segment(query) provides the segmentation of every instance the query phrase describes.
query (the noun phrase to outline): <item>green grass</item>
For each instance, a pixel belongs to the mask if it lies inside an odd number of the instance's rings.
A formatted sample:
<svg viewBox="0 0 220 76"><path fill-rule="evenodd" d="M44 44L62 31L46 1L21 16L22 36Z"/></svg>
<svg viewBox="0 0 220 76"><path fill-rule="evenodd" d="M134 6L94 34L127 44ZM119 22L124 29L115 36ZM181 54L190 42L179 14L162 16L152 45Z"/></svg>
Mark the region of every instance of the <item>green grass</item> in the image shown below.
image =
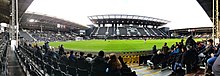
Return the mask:
<svg viewBox="0 0 220 76"><path fill-rule="evenodd" d="M59 46L61 44L63 44L65 49L74 50L76 50L88 52L97 52L101 50L105 51L106 52L129 52L133 51L131 52L138 51L144 51L151 50L154 44L155 45L157 46L157 49L161 49L162 45L163 47L164 42L167 42L169 47L173 44L175 44L175 42L179 42L182 40L180 39L164 39L158 40L158 39L156 40L147 40L146 44L145 42L144 44L144 40L106 40L108 41L100 40L93 40L77 41L61 42L50 42L50 44L48 45L55 47L55 48ZM197 41L201 41L203 39L194 39Z"/></svg>

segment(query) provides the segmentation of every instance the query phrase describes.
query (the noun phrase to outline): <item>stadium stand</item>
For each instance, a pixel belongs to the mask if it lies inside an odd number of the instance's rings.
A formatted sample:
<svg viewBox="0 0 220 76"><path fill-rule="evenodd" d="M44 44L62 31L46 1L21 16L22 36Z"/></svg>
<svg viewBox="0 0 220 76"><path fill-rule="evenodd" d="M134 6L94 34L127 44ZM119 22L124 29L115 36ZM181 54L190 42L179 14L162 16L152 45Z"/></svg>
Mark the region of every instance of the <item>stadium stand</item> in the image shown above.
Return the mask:
<svg viewBox="0 0 220 76"><path fill-rule="evenodd" d="M42 31L42 32L35 30L36 31L32 30L27 30L26 32L22 31L20 31L20 35L27 40L32 41L61 41L74 40L76 35L78 35L74 33L62 32L57 32L59 33L52 31Z"/></svg>
<svg viewBox="0 0 220 76"><path fill-rule="evenodd" d="M46 52L42 50L44 49L37 49L38 46L32 47L33 46L28 46L28 44L23 45L25 46L19 46L19 47L16 51L16 56L18 57L19 61L27 73L31 75L46 75L63 76L71 76L69 75L76 76L91 76L89 75L93 73L92 72L90 72L94 70L83 68L88 65L90 68L92 64L93 65L99 66L101 64L96 64L90 63L86 61L84 61L85 57L83 56L78 56L74 55L74 59L77 59L73 61L72 62L71 57L66 57L66 55L59 56L55 51L50 51ZM130 69L125 65L123 64L122 68L120 69L124 72L120 72L121 76L136 76L135 73L130 70L126 70L126 69ZM64 56L68 59L66 63L65 61L66 64L62 63L64 62L61 57L62 57ZM42 53L38 54L36 54L40 52ZM104 62L107 64L107 61ZM125 62L121 62L119 63L123 63ZM79 53L82 55L84 54ZM106 74L108 74L107 71ZM123 68L124 70L122 70ZM113 73L115 73L114 71ZM110 57L111 59L111 56ZM107 65L106 66L107 68Z"/></svg>
<svg viewBox="0 0 220 76"><path fill-rule="evenodd" d="M153 37L158 37L165 38L169 36L162 30L158 28L158 27L168 23L171 22L166 20L155 18L153 18L158 20L154 21L148 20L152 18L150 17L134 15L115 14L109 14L107 15L96 15L87 17L91 20L92 23L97 25L98 26L94 28L92 34L91 32L90 37L99 38L119 38L117 37L124 38L122 37L134 38ZM111 24L111 26L107 26L106 24ZM148 26L153 26L152 28L148 28ZM136 18L134 20L134 17L138 17ZM101 36L106 36L104 37L99 37Z"/></svg>
<svg viewBox="0 0 220 76"><path fill-rule="evenodd" d="M26 39L27 40L31 41L35 41L35 40L29 33L24 31L20 31L20 36Z"/></svg>

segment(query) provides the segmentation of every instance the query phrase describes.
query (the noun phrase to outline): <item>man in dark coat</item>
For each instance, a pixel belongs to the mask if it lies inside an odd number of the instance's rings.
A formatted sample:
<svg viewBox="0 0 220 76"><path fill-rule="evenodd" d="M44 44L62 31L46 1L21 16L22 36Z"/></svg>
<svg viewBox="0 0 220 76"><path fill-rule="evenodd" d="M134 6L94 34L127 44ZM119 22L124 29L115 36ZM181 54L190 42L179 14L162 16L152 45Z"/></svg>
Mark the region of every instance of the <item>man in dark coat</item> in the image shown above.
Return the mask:
<svg viewBox="0 0 220 76"><path fill-rule="evenodd" d="M64 48L62 44L59 48L59 55L62 55L64 52Z"/></svg>
<svg viewBox="0 0 220 76"><path fill-rule="evenodd" d="M91 76L105 76L106 74L106 70L108 66L107 65L107 61L105 61L104 57L104 53L105 52L101 51L97 54L99 55L92 61L92 67L91 74L92 72Z"/></svg>
<svg viewBox="0 0 220 76"><path fill-rule="evenodd" d="M192 37L193 36L189 36L186 41L185 45L187 46L185 47L191 46L192 48L196 48L196 43Z"/></svg>

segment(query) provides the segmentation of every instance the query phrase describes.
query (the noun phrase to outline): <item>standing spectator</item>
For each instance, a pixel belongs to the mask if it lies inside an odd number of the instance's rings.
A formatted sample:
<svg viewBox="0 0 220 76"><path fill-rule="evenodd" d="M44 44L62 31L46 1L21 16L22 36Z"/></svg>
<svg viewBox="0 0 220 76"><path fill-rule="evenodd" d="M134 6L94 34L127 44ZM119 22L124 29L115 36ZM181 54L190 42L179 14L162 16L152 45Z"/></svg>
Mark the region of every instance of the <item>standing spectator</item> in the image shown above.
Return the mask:
<svg viewBox="0 0 220 76"><path fill-rule="evenodd" d="M62 55L64 52L64 48L62 43L61 46L59 48L59 55Z"/></svg>
<svg viewBox="0 0 220 76"><path fill-rule="evenodd" d="M50 47L49 44L48 40L44 45L45 53L47 53Z"/></svg>
<svg viewBox="0 0 220 76"><path fill-rule="evenodd" d="M194 49L196 47L196 43L192 37L193 36L189 36L186 41L186 46L192 46Z"/></svg>
<svg viewBox="0 0 220 76"><path fill-rule="evenodd" d="M101 51L97 54L99 55L93 59L92 63L92 67L91 74L92 72L91 76L106 76L107 63L104 58L104 53L105 52Z"/></svg>
<svg viewBox="0 0 220 76"><path fill-rule="evenodd" d="M152 48L152 52L153 54L157 54L157 51L156 46L155 44Z"/></svg>
<svg viewBox="0 0 220 76"><path fill-rule="evenodd" d="M163 54L167 55L169 50L169 47L168 47L166 42L165 41L163 48L162 46L162 50Z"/></svg>
<svg viewBox="0 0 220 76"><path fill-rule="evenodd" d="M163 47L162 48L162 53L164 54L164 58L165 58L162 63L162 68L165 68L167 64L167 60L165 59L168 59L169 55L169 47L168 47L166 42L165 42Z"/></svg>
<svg viewBox="0 0 220 76"><path fill-rule="evenodd" d="M108 62L109 68L108 72L109 76L121 76L121 74L120 70L122 67L122 65L118 59L115 54L111 54L110 56L110 60Z"/></svg>

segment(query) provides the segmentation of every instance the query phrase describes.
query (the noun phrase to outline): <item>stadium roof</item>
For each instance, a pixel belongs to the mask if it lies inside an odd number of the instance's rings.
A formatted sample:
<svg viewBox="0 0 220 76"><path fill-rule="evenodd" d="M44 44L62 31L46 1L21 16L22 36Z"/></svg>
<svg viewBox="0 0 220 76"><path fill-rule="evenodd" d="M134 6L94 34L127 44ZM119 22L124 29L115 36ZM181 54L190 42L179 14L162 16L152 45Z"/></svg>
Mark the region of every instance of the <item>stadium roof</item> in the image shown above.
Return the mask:
<svg viewBox="0 0 220 76"><path fill-rule="evenodd" d="M207 33L211 33L212 31L212 27L199 27L195 28L187 28L181 29L169 30L172 32L183 33L192 32L196 32Z"/></svg>
<svg viewBox="0 0 220 76"><path fill-rule="evenodd" d="M142 25L147 25L160 26L164 25L170 22L170 21L162 19L150 17L144 16L134 15L118 14L108 14L106 15L100 15L88 16L89 19L95 24L127 24Z"/></svg>
<svg viewBox="0 0 220 76"><path fill-rule="evenodd" d="M20 26L21 28L30 29L39 29L43 28L45 30L59 30L57 29L65 31L74 30L82 29L86 29L88 28L84 26L76 23L74 22L73 22L59 18L46 15L47 14L43 14L32 12L33 13L28 12L26 13L22 16L21 22L20 20L21 25Z"/></svg>
<svg viewBox="0 0 220 76"><path fill-rule="evenodd" d="M11 9L11 0L0 0L0 24L1 22L5 23L9 23L9 21L11 18L10 17L10 12L11 14L10 10L11 11L10 7ZM23 14L33 1L34 0L18 0L19 13L18 11L19 15L19 17L20 19Z"/></svg>
<svg viewBox="0 0 220 76"><path fill-rule="evenodd" d="M197 1L201 6L210 18L212 18L212 13L213 9L212 11L213 7L212 9L213 5L213 0L197 0ZM220 2L218 3L220 4ZM218 6L220 7L220 5Z"/></svg>

